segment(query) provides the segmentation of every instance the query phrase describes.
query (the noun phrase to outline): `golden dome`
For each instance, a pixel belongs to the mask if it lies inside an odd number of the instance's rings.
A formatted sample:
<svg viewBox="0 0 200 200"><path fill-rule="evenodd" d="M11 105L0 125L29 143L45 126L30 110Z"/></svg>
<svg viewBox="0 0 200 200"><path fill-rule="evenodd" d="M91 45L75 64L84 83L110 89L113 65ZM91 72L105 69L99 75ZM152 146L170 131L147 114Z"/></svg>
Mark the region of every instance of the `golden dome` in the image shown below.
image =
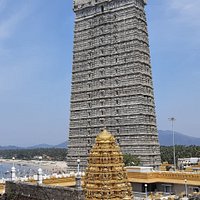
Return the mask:
<svg viewBox="0 0 200 200"><path fill-rule="evenodd" d="M88 166L86 169L83 188L85 193L85 200L100 200L104 199L115 200L132 200L133 198L132 192L132 188L128 180L126 171L124 167L123 158L120 148L117 144L113 135L106 130L104 130L98 134L96 138L96 142L90 152L88 160Z"/></svg>
<svg viewBox="0 0 200 200"><path fill-rule="evenodd" d="M111 133L110 133L106 130L105 129L97 135L96 140L98 142L111 142L115 141L115 140Z"/></svg>

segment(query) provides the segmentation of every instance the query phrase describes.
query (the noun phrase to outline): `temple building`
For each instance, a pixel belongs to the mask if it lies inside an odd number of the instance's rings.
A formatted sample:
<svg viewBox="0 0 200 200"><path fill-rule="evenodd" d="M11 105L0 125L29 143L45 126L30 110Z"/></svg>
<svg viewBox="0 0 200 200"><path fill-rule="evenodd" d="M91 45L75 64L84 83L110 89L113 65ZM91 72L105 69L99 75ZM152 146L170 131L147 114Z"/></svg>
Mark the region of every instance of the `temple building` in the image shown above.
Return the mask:
<svg viewBox="0 0 200 200"><path fill-rule="evenodd" d="M119 147L116 142L114 137L110 133L104 130L96 137L96 142L91 151L89 155L88 162L88 166L86 169L86 173L84 179L85 200L90 200L94 199L99 200L103 199L116 200L132 200L133 198L132 192L132 188L128 180L126 169L124 168L123 157Z"/></svg>
<svg viewBox="0 0 200 200"><path fill-rule="evenodd" d="M155 167L160 165L160 151L157 130L153 88L148 36L147 27L147 23L144 9L147 2L144 0L74 0L75 23L74 38L72 81L71 100L71 108L68 151L67 162L70 169L75 170L77 158L81 160L83 170L87 165L87 158L98 132L105 127L108 131L113 133L121 149L123 154L131 154L136 156L140 159L143 166L151 166Z"/></svg>

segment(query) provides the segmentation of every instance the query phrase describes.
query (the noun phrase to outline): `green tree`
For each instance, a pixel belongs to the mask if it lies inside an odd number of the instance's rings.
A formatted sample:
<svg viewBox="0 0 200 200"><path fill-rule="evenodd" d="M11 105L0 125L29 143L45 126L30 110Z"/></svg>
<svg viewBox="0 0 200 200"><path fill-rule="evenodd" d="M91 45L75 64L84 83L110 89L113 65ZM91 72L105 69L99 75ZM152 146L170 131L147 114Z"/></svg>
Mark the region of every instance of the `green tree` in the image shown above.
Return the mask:
<svg viewBox="0 0 200 200"><path fill-rule="evenodd" d="M176 160L177 162L178 158L185 158L196 157L200 157L200 146L190 145L192 146L176 145L175 148L176 156ZM162 162L166 162L166 161L171 164L173 164L173 146L161 146L161 160Z"/></svg>
<svg viewBox="0 0 200 200"><path fill-rule="evenodd" d="M140 160L137 156L129 154L124 154L123 157L123 161L124 159L125 166L136 166L140 165Z"/></svg>

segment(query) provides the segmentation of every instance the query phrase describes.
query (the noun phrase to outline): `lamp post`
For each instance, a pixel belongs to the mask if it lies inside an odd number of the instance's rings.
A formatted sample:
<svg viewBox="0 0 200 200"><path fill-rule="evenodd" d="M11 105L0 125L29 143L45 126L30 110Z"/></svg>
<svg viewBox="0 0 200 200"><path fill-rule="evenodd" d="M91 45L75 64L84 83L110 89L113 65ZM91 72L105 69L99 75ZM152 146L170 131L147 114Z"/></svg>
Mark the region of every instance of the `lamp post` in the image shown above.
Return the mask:
<svg viewBox="0 0 200 200"><path fill-rule="evenodd" d="M186 198L188 196L188 192L187 183L187 179L184 180L185 184L185 192Z"/></svg>
<svg viewBox="0 0 200 200"><path fill-rule="evenodd" d="M80 159L77 159L77 173L79 176L80 172Z"/></svg>
<svg viewBox="0 0 200 200"><path fill-rule="evenodd" d="M41 166L42 156L39 156L39 167L37 175L37 184L40 185L41 185L43 181L42 172Z"/></svg>
<svg viewBox="0 0 200 200"><path fill-rule="evenodd" d="M11 181L15 181L16 179L16 170L14 164L15 157L12 158L13 161L13 165L11 169Z"/></svg>
<svg viewBox="0 0 200 200"><path fill-rule="evenodd" d="M145 186L145 190L146 200L148 199L148 193L147 189L148 185L147 184L143 185Z"/></svg>
<svg viewBox="0 0 200 200"><path fill-rule="evenodd" d="M77 159L77 169L76 182L76 187L79 189L81 189L81 181L80 168L80 159Z"/></svg>
<svg viewBox="0 0 200 200"><path fill-rule="evenodd" d="M38 157L39 161L39 168L41 168L41 166L42 156L40 156Z"/></svg>
<svg viewBox="0 0 200 200"><path fill-rule="evenodd" d="M170 122L171 120L172 127L173 141L173 153L174 167L176 170L176 159L175 146L175 138L174 127L174 123L176 119L173 117L169 118Z"/></svg>

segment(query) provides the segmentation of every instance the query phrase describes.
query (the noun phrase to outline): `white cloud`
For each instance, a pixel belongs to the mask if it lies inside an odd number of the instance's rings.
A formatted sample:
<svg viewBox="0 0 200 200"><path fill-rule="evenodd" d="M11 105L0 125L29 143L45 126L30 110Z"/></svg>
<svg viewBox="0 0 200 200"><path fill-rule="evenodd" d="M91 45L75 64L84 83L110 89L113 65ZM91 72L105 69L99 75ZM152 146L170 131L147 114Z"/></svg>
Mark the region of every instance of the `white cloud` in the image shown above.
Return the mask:
<svg viewBox="0 0 200 200"><path fill-rule="evenodd" d="M8 10L10 9L10 5L13 2L7 3L10 1L8 0L0 0L0 40L6 39L11 37L15 32L16 28L20 26L20 25L23 21L25 19L33 12L34 8L34 3L30 2L32 1L27 1L24 3L18 3L14 10Z"/></svg>
<svg viewBox="0 0 200 200"><path fill-rule="evenodd" d="M5 9L6 5L6 0L0 0L0 12Z"/></svg>
<svg viewBox="0 0 200 200"><path fill-rule="evenodd" d="M26 11L25 13L23 9L21 10L16 13L15 13L3 20L1 20L0 25L0 37L1 41L3 39L9 38L14 32L17 26L26 16Z"/></svg>
<svg viewBox="0 0 200 200"><path fill-rule="evenodd" d="M38 62L36 57L27 53L23 60L19 59L18 59L14 56L12 56L13 52L9 51L8 53L10 57L13 57L11 62L6 61L1 63L0 64L0 95L2 95L6 92L16 91L20 90L28 84L30 84L31 80L37 77L37 74L42 72L40 71L40 66ZM31 52L38 51L40 50L33 49L32 48ZM30 62L31 59L31 64Z"/></svg>
<svg viewBox="0 0 200 200"><path fill-rule="evenodd" d="M198 0L193 1L189 0L168 0L167 2L169 7L177 14L174 15L178 18L176 19L183 22L190 23L192 25L196 25L200 24L200 19L199 21L200 15L200 1Z"/></svg>
<svg viewBox="0 0 200 200"><path fill-rule="evenodd" d="M182 11L186 12L190 12L192 9L192 11L198 9L199 4L200 6L200 1L183 0L180 1L169 0L169 3L172 5L170 6L181 11L182 13Z"/></svg>

